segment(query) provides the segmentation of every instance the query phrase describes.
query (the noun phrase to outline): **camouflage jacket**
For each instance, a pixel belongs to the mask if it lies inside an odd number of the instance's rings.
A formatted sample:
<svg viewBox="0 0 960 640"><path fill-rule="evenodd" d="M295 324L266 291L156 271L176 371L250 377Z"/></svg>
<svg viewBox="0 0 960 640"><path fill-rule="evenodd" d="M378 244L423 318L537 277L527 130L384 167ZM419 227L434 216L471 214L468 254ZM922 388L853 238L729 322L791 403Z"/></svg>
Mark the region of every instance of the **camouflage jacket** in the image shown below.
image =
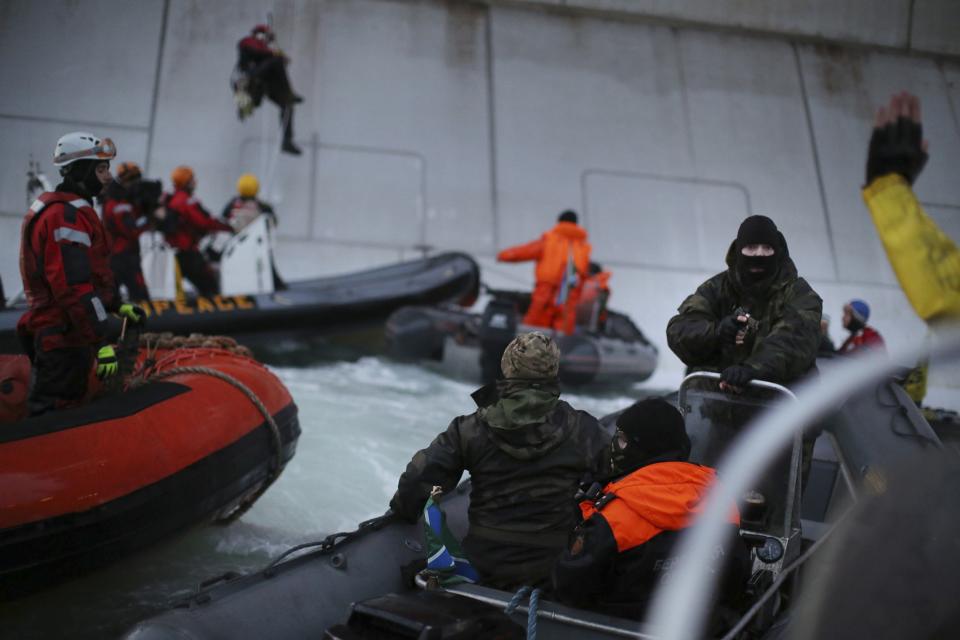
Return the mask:
<svg viewBox="0 0 960 640"><path fill-rule="evenodd" d="M729 268L706 281L679 306L678 313L668 322L667 337L669 346L690 369L719 371L733 364L744 364L753 367L757 378L783 384L794 382L814 367L820 336L819 324L822 311L822 300L803 278L798 277L794 262L786 255L776 278L761 294L741 285L734 268L736 255L732 244L725 260ZM751 315L751 333L743 345L721 344L716 334L719 321L739 308L746 310Z"/></svg>
<svg viewBox="0 0 960 640"><path fill-rule="evenodd" d="M481 409L471 415L457 417L427 448L416 453L399 480L398 490L389 504L395 513L410 521L416 521L433 485L438 485L449 491L457 485L464 471L471 473L472 485L469 513L470 531L465 546L471 559L483 575L490 559L475 557L471 550L485 545L470 544L470 537L496 542L498 560L510 557L510 546L552 548L555 554L564 548L568 534L576 523L574 496L583 474L595 472L609 443L609 437L592 416L560 400L557 383L511 383L501 381L499 396L490 385L472 395ZM525 555L523 561L539 559L535 553Z"/></svg>

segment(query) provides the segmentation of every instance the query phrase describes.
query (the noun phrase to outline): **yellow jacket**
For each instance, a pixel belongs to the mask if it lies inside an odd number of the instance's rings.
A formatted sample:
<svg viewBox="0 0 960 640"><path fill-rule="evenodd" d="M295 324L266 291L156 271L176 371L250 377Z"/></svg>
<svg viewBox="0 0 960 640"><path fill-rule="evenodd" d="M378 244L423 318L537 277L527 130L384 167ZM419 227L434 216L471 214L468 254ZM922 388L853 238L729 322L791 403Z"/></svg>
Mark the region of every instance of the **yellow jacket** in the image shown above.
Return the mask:
<svg viewBox="0 0 960 640"><path fill-rule="evenodd" d="M951 319L960 319L960 251L954 243L925 212L905 179L898 174L890 174L875 180L863 190L863 197L901 287L917 314L928 323Z"/></svg>

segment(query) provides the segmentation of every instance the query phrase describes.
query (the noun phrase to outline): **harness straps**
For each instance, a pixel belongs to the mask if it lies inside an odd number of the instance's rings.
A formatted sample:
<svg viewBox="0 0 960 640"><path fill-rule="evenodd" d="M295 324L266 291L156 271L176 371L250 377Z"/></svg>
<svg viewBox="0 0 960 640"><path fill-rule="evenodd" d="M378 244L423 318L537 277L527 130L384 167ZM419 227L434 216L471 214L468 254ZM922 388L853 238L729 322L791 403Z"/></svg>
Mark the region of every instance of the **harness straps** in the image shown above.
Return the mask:
<svg viewBox="0 0 960 640"><path fill-rule="evenodd" d="M596 510L598 512L602 511L604 507L618 496L613 492L600 495L593 503L593 506Z"/></svg>

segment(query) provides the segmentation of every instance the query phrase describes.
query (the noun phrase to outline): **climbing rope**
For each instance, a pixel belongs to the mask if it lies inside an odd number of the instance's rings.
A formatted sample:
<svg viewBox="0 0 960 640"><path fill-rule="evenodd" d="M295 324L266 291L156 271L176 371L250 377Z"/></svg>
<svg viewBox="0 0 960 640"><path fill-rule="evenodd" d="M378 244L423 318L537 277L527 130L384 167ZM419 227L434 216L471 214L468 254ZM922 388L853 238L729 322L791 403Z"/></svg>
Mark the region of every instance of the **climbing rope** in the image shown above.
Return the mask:
<svg viewBox="0 0 960 640"><path fill-rule="evenodd" d="M513 614L517 609L522 601L529 595L529 603L527 615L527 640L536 640L537 626L537 616L539 601L541 590L538 588L533 588L529 586L524 586L519 589L505 608L504 611L507 615Z"/></svg>
<svg viewBox="0 0 960 640"><path fill-rule="evenodd" d="M183 357L180 353L172 353L159 361L154 360L159 350L193 348L216 349L243 356L250 357L250 350L238 344L232 339L222 336L207 336L196 334L186 337L180 337L169 334L143 334L140 338L141 347L145 349L146 356L140 369L132 375L127 384L127 389L133 389L150 382L184 374L206 375L224 381L241 391L261 413L270 432L273 451L273 458L268 477L255 492L245 499L230 513L215 522L226 525L233 522L247 512L279 476L282 468L282 439L278 425L257 394L235 377L210 367L193 365L179 365L168 368L161 368L165 365L178 363Z"/></svg>

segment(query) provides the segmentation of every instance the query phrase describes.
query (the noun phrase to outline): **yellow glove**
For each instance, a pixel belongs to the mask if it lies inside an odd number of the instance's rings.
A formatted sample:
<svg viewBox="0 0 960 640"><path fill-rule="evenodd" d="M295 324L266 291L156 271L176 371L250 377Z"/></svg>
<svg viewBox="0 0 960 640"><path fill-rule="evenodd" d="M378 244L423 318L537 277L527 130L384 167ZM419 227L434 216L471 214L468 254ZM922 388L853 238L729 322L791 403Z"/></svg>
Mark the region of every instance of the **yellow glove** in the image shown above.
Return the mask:
<svg viewBox="0 0 960 640"><path fill-rule="evenodd" d="M97 356L97 360L96 375L101 379L109 378L116 374L118 370L118 362L113 347L108 345L99 349Z"/></svg>

